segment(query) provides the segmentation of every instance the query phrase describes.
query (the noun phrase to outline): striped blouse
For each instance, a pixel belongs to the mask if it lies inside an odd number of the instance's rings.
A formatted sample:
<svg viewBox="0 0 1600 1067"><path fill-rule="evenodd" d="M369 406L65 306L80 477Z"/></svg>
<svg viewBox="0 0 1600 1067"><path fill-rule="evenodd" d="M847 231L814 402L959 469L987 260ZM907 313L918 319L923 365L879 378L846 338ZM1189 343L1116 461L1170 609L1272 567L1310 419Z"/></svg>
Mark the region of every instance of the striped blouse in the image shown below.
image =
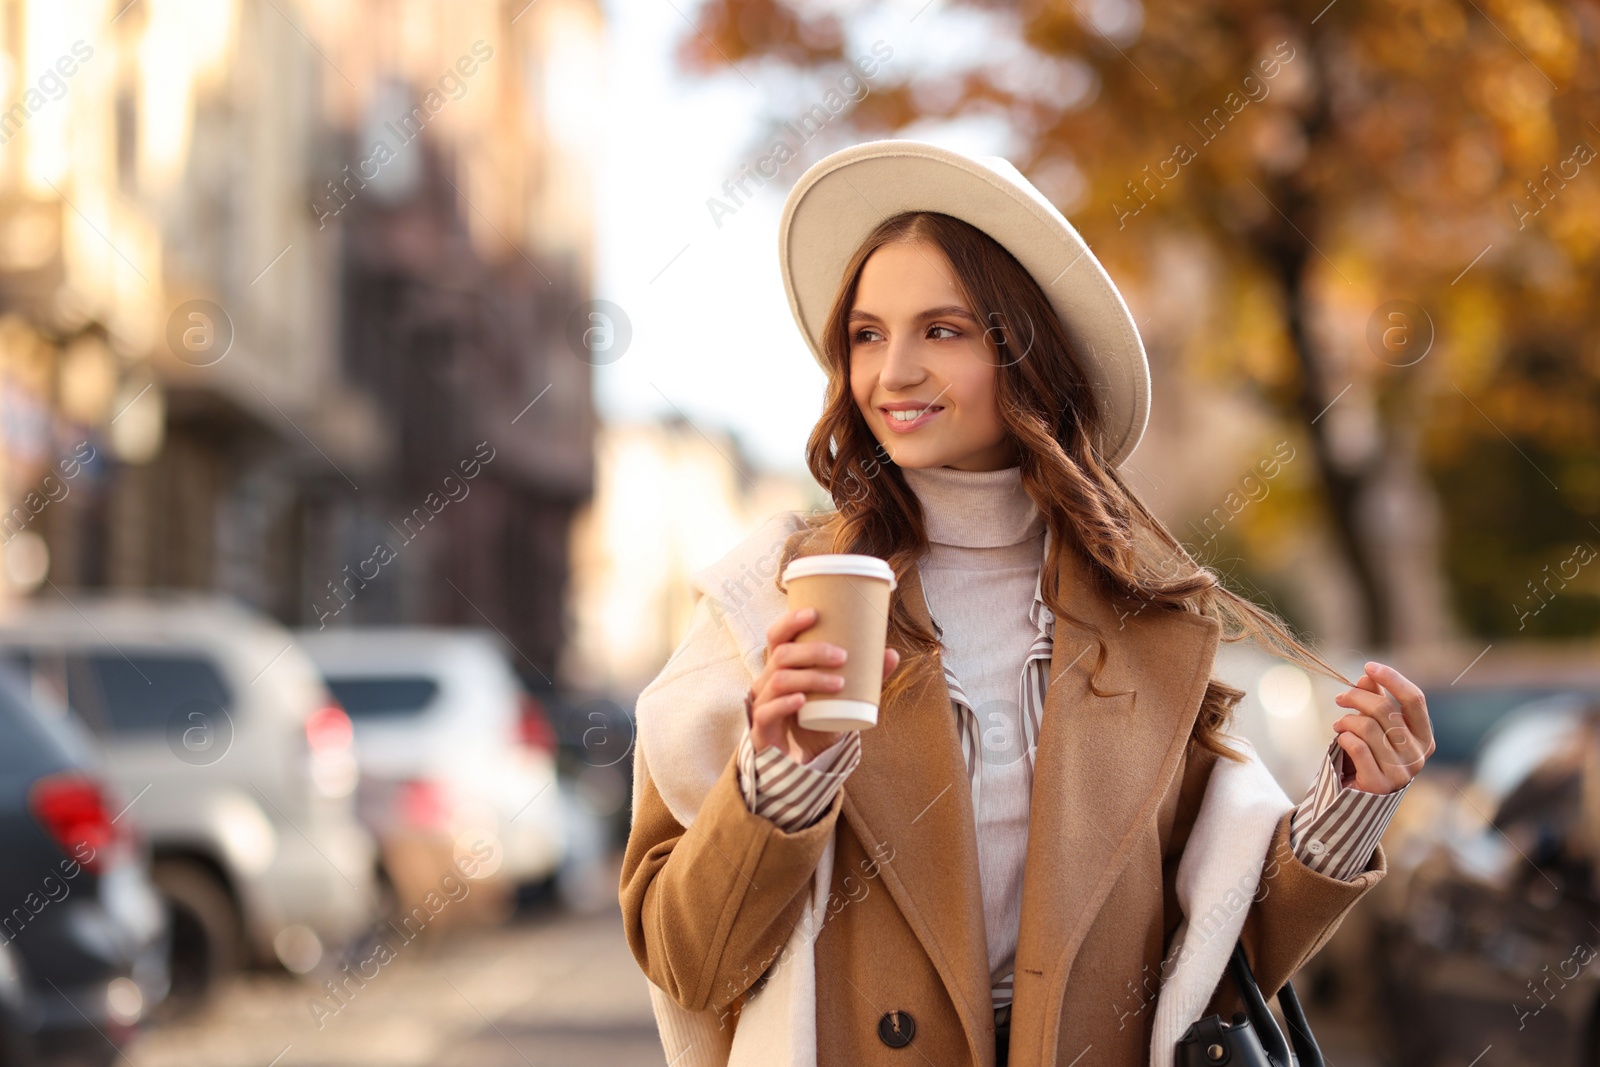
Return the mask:
<svg viewBox="0 0 1600 1067"><path fill-rule="evenodd" d="M1290 843L1298 859L1313 871L1348 881L1365 869L1379 840L1409 784L1390 794L1373 794L1348 787L1353 775L1336 740L1330 745L1313 783L1291 817ZM831 804L834 796L860 761L860 733L851 732L804 764L794 761L777 745L755 752L748 731L737 750L737 768L741 789L749 810L774 822L783 831L793 833L814 823ZM1019 682L1022 740L1031 782L1053 647L1054 614L1042 598L1042 570L1036 584L1029 616L1036 632ZM984 733L958 679L946 663L944 674L955 714L975 812L982 810L979 805L985 777ZM992 1001L997 1010L1011 1004L1013 978L1008 966L991 988ZM980 854L985 848L985 834L977 835ZM934 619L935 634L942 637L942 629Z"/></svg>

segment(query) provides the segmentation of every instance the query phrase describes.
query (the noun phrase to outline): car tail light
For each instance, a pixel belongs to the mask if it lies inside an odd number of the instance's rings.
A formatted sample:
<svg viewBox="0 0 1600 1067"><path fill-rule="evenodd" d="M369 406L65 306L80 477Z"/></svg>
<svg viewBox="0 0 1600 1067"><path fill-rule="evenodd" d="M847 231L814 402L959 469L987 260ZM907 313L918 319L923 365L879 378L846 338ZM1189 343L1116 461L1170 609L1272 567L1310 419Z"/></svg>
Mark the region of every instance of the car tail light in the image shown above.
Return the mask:
<svg viewBox="0 0 1600 1067"><path fill-rule="evenodd" d="M350 795L355 789L359 778L359 769L355 758L353 727L349 716L337 702L329 700L310 714L305 721L304 728L309 754L311 780L319 793L330 798L339 798Z"/></svg>
<svg viewBox="0 0 1600 1067"><path fill-rule="evenodd" d="M448 827L453 806L449 789L443 782L421 779L402 782L398 791L397 808L403 823L414 828L431 829L442 829Z"/></svg>
<svg viewBox="0 0 1600 1067"><path fill-rule="evenodd" d="M131 835L120 833L109 812L104 792L98 783L80 775L70 772L39 778L29 790L29 806L35 818L68 855L90 871L98 873L108 865L107 856L129 843Z"/></svg>
<svg viewBox="0 0 1600 1067"><path fill-rule="evenodd" d="M305 729L308 744L313 753L332 751L349 748L353 740L353 728L348 715L339 704L329 701L306 718Z"/></svg>
<svg viewBox="0 0 1600 1067"><path fill-rule="evenodd" d="M557 748L557 738L542 704L530 694L521 693L519 703L518 739L522 745L554 755Z"/></svg>

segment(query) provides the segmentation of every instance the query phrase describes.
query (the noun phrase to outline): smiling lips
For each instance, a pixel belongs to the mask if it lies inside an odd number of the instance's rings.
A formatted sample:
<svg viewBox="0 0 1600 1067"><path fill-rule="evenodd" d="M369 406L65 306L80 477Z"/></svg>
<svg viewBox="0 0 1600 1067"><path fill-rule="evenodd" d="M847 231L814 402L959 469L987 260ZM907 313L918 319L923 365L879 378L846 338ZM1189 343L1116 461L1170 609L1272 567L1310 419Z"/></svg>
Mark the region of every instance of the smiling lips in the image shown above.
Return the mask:
<svg viewBox="0 0 1600 1067"><path fill-rule="evenodd" d="M880 410L884 412L885 421L890 429L897 433L908 433L924 425L943 410L942 406L925 404L917 402L897 402L892 404L881 405Z"/></svg>

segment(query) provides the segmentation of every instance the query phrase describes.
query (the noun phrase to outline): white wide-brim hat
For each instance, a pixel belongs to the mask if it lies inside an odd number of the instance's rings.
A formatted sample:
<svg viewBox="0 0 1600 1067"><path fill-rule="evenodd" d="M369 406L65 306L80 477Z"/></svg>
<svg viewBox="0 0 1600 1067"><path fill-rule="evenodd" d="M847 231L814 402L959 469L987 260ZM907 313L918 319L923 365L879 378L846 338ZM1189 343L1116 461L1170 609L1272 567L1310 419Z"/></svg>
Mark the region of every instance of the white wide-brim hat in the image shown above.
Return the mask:
<svg viewBox="0 0 1600 1067"><path fill-rule="evenodd" d="M1039 284L1054 309L1101 404L1104 421L1096 443L1102 459L1115 468L1125 461L1139 444L1149 418L1150 384L1147 358L1134 319L1109 275L1073 226L1008 160L997 156L971 157L933 144L907 139L884 139L857 144L823 158L803 173L787 196L779 224L780 265L790 307L817 361L824 366L822 331L849 259L879 222L905 211L928 211L954 216L980 229L1009 251Z"/></svg>

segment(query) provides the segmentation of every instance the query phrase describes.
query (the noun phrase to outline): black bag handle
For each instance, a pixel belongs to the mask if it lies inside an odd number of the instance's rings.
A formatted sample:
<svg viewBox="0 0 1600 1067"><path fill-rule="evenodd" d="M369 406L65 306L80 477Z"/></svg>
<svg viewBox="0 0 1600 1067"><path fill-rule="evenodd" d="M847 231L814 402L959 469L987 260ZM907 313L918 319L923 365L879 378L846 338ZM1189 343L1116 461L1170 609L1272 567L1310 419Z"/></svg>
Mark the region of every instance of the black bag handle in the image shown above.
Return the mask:
<svg viewBox="0 0 1600 1067"><path fill-rule="evenodd" d="M1287 981L1277 997L1291 1031L1291 1038L1294 1044L1296 1056L1301 1067L1325 1067L1324 1058L1315 1040L1297 995L1291 983Z"/></svg>
<svg viewBox="0 0 1600 1067"><path fill-rule="evenodd" d="M1291 1062L1288 1043L1272 1015L1250 968L1241 941L1235 944L1229 963L1229 970L1244 1002L1247 1014L1268 1057L1281 1067L1291 1067L1292 1062L1301 1067L1325 1067L1325 1060L1314 1038L1292 983L1286 980L1277 995L1290 1029L1295 1058Z"/></svg>

